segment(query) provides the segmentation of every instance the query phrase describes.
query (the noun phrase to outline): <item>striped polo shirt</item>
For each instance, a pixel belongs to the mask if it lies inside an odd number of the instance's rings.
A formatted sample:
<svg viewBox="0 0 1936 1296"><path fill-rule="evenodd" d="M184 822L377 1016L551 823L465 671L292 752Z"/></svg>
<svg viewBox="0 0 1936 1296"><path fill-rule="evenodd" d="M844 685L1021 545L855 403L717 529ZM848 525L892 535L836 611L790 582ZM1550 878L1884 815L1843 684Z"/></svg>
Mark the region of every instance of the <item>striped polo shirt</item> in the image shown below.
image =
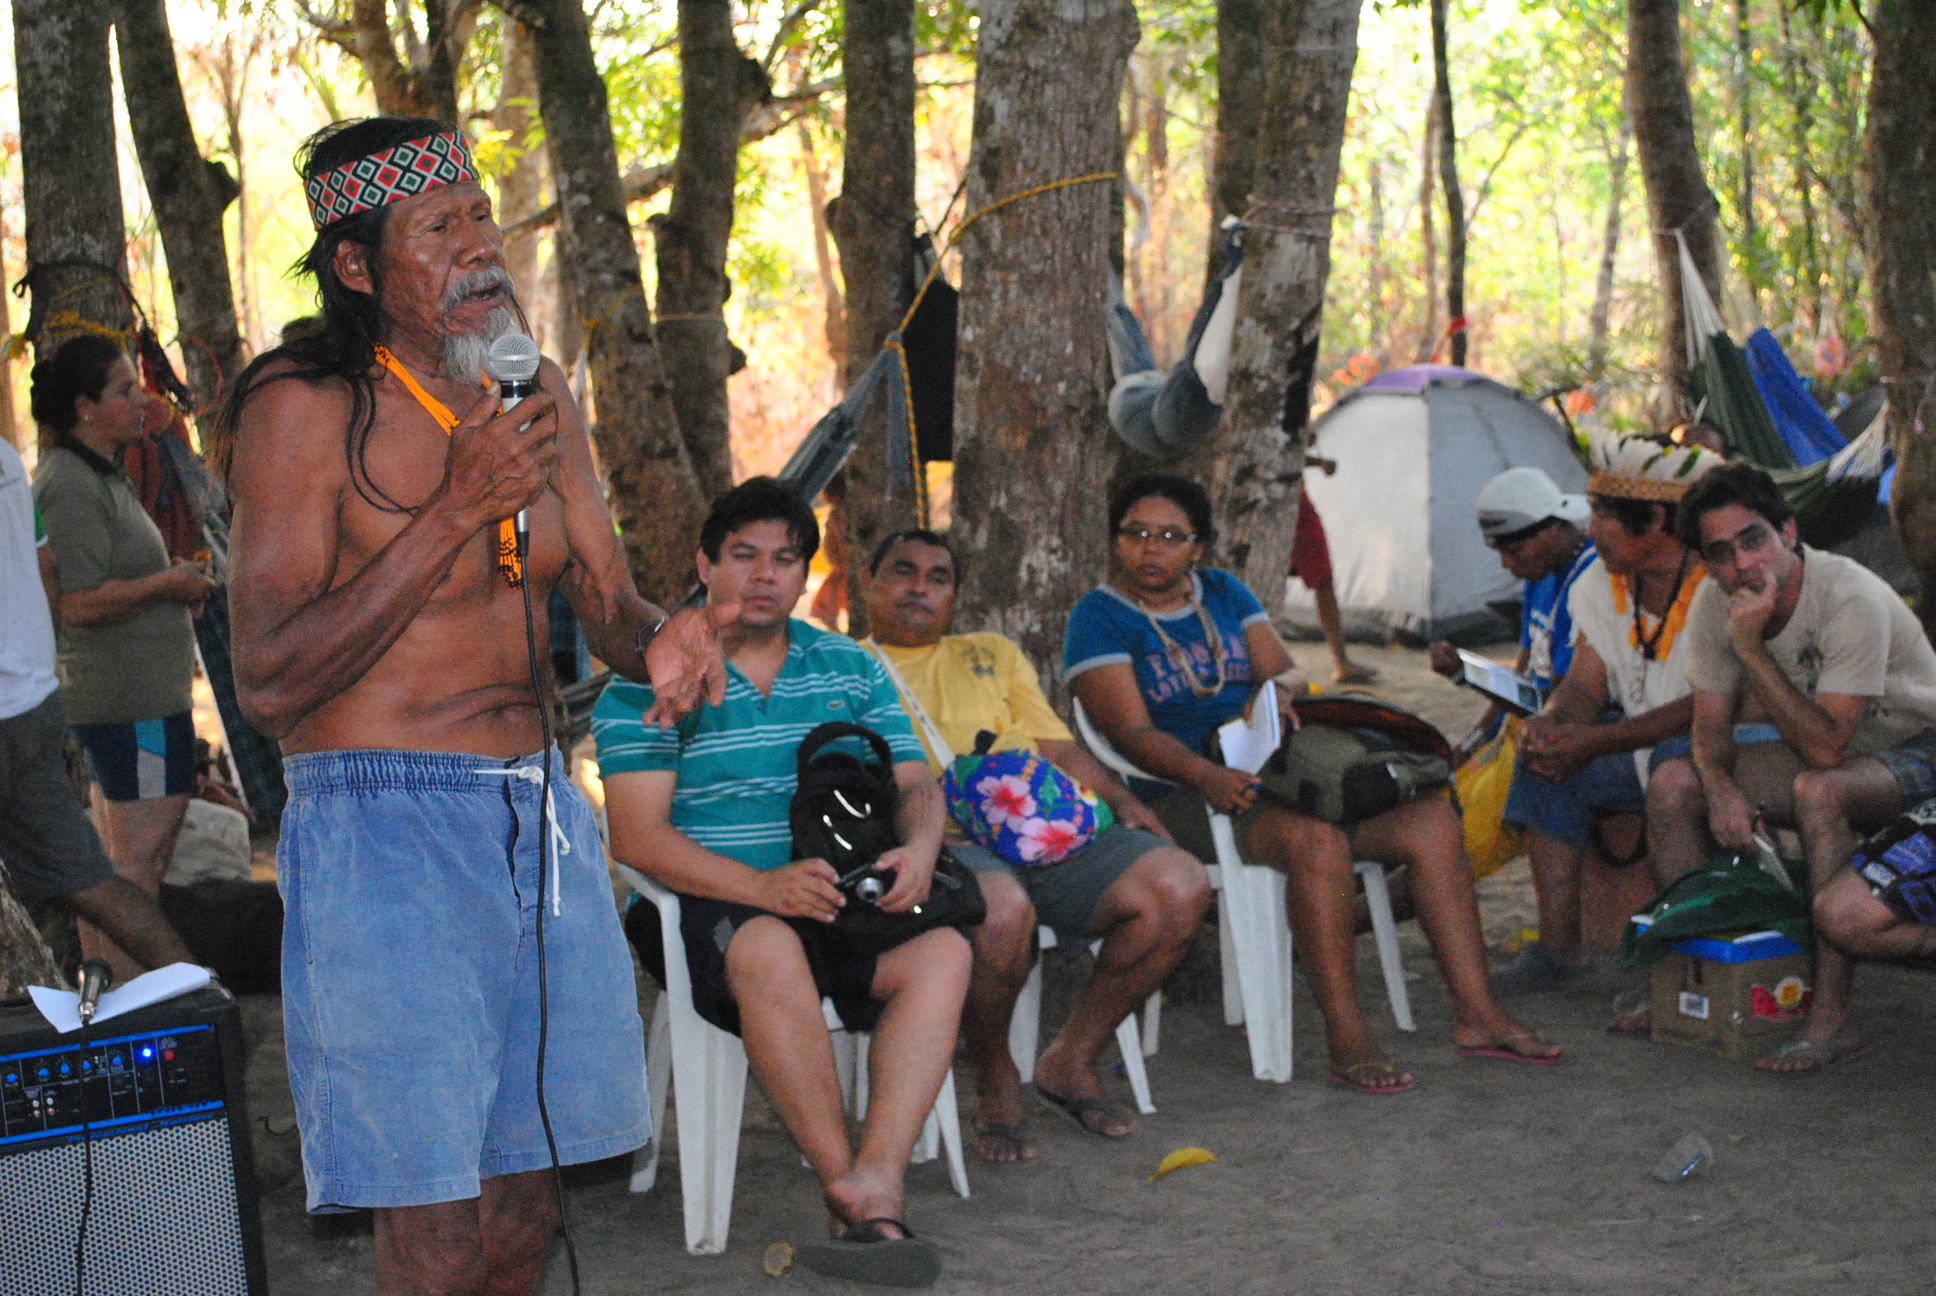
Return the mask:
<svg viewBox="0 0 1936 1296"><path fill-rule="evenodd" d="M599 698L592 721L601 775L673 769L678 776L670 813L672 825L703 846L756 869L771 871L790 862L789 804L797 785L796 757L799 744L812 729L831 720L865 724L886 739L896 762L926 760L885 670L850 638L792 619L786 660L766 697L729 663L726 697L721 706L703 705L669 731L642 721L654 698L651 686L615 678ZM844 744L858 754L868 750L854 739Z"/></svg>

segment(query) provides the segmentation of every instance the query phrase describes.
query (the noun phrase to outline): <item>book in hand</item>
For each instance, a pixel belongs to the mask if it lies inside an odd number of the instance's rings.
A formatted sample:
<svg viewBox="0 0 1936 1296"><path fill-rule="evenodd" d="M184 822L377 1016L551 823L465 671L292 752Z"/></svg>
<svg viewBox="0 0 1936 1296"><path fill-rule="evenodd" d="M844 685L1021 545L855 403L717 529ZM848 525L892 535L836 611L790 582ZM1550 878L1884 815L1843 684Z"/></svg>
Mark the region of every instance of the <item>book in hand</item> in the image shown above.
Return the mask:
<svg viewBox="0 0 1936 1296"><path fill-rule="evenodd" d="M1547 694L1537 683L1492 660L1461 649L1458 653L1462 670L1460 682L1486 694L1514 713L1521 715L1536 715L1543 707Z"/></svg>

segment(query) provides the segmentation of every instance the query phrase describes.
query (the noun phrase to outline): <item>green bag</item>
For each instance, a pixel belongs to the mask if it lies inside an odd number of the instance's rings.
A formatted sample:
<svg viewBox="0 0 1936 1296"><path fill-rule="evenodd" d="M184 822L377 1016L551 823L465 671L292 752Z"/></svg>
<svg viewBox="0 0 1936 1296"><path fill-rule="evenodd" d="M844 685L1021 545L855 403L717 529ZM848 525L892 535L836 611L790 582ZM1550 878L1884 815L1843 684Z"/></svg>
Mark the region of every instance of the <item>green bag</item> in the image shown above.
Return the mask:
<svg viewBox="0 0 1936 1296"><path fill-rule="evenodd" d="M1791 876L1786 883L1771 875L1762 864L1741 855L1716 856L1671 883L1638 915L1652 918L1645 926L1630 920L1622 935L1621 954L1625 968L1649 967L1670 951L1676 941L1734 931L1772 929L1805 947L1811 942L1807 895Z"/></svg>

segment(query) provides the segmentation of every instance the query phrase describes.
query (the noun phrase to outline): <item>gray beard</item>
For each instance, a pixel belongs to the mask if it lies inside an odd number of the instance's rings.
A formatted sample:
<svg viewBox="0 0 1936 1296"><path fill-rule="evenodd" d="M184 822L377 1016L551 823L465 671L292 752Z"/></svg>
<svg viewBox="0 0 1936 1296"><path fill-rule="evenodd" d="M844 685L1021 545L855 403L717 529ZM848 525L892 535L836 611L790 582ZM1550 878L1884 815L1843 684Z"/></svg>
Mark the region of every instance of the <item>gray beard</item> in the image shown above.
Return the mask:
<svg viewBox="0 0 1936 1296"><path fill-rule="evenodd" d="M492 343L502 336L518 331L518 321L509 307L500 307L489 312L483 332L472 334L446 333L443 344L442 371L444 376L457 381L475 382L483 372L485 360Z"/></svg>

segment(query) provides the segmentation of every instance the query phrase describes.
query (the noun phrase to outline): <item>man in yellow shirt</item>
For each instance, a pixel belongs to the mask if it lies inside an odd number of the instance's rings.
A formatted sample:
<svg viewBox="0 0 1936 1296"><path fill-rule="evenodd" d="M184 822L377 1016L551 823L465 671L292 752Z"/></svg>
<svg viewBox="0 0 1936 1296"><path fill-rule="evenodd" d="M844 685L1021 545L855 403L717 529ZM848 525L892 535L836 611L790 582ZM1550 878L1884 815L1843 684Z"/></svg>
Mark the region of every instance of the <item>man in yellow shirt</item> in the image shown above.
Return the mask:
<svg viewBox="0 0 1936 1296"><path fill-rule="evenodd" d="M976 1073L979 1119L975 1153L985 1161L1033 1160L1019 1072L1007 1049L1010 1017L1030 970L1038 922L1048 924L1064 941L1103 941L1091 979L1070 1018L1034 1068L1038 1095L1096 1136L1122 1138L1135 1126L1106 1096L1094 1060L1121 1021L1163 983L1185 952L1212 899L1202 862L1172 844L1154 814L1080 746L1043 696L1036 671L1013 641L994 633L948 635L958 584L957 564L945 539L930 530L890 534L876 550L861 583L872 637L865 644L889 668L937 775L951 756L971 752L981 730L996 734L995 750L1032 749L1110 805L1117 823L1059 863L1021 866L973 843L951 837L948 848L978 876L989 908L986 922L973 934L974 966L961 1026Z"/></svg>

